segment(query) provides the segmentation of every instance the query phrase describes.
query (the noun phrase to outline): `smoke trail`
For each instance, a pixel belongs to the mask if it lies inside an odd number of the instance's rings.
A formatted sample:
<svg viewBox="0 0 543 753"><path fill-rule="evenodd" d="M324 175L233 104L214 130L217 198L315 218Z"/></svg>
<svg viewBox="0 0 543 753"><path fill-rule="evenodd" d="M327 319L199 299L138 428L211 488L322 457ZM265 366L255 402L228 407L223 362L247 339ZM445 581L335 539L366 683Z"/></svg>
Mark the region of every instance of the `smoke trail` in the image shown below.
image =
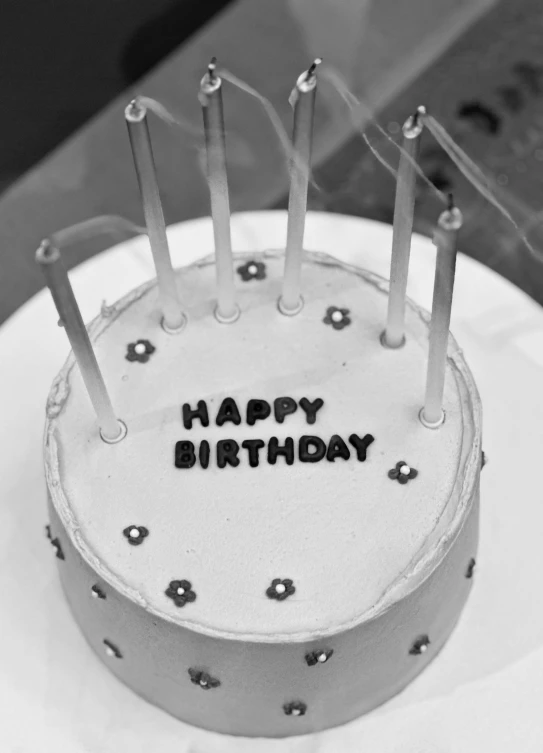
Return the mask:
<svg viewBox="0 0 543 753"><path fill-rule="evenodd" d="M203 135L201 129L194 125L178 113L173 112L158 100L139 94L135 99L136 104L149 110L162 121L170 126L179 128L183 133L189 137L192 145L198 156L198 164L202 177L206 175L205 149L202 144ZM253 167L254 162L247 141L236 133L225 128L228 142L228 161L230 165L243 168Z"/></svg>
<svg viewBox="0 0 543 753"><path fill-rule="evenodd" d="M87 240L101 234L108 234L135 235L146 234L146 228L138 225L123 217L114 215L101 215L81 222L57 231L50 235L51 242L54 246L61 247L70 245Z"/></svg>
<svg viewBox="0 0 543 753"><path fill-rule="evenodd" d="M539 256L535 249L529 241L526 235L526 228L530 229L533 219L532 213L528 213L527 222L524 227L520 226L507 209L505 205L505 198L499 198L504 193L493 178L485 174L482 170L456 143L441 124L433 117L425 114L422 121L436 140L466 178L480 194L500 212L515 228L521 240L535 257ZM522 212L526 215L526 211L523 207Z"/></svg>
<svg viewBox="0 0 543 753"><path fill-rule="evenodd" d="M201 131L187 120L178 114L175 115L160 102L147 96L140 95L135 98L135 103L151 111L164 122L170 125L174 125L180 128L186 133L200 141L201 139Z"/></svg>
<svg viewBox="0 0 543 753"><path fill-rule="evenodd" d="M308 179L308 181L313 188L320 190L318 186L314 180L310 169L300 157L293 147L289 137L277 112L269 100L248 84L225 69L220 69L219 75L244 92L257 99L263 107L278 137L286 158L285 162L288 171L291 160L297 167Z"/></svg>
<svg viewBox="0 0 543 753"><path fill-rule="evenodd" d="M541 213L535 213L517 201L514 197L507 193L470 158L452 138L441 124L433 117L426 113L419 116L431 134L475 190L491 204L515 229L519 239L536 259L540 259L540 255L528 239L527 233L542 222ZM389 173L396 177L397 171L370 141L361 124L367 121L371 122L383 137L406 157L413 166L418 175L443 204L447 202L447 198L429 179L420 167L386 131L376 120L371 108L351 92L339 74L328 66L321 69L321 78L328 81L334 88L351 110L353 122L373 155L385 168ZM519 225L505 204L513 205L516 211L522 215L524 222Z"/></svg>
<svg viewBox="0 0 543 753"><path fill-rule="evenodd" d="M330 83L348 106L351 111L353 123L373 155L393 177L397 178L397 169L390 164L371 142L363 128L363 124L367 121L371 122L381 135L396 149L404 155L413 166L417 174L433 192L443 204L447 205L447 198L428 178L418 164L387 132L378 122L370 107L361 99L357 97L350 91L342 78L333 68L325 66L321 72L321 77Z"/></svg>

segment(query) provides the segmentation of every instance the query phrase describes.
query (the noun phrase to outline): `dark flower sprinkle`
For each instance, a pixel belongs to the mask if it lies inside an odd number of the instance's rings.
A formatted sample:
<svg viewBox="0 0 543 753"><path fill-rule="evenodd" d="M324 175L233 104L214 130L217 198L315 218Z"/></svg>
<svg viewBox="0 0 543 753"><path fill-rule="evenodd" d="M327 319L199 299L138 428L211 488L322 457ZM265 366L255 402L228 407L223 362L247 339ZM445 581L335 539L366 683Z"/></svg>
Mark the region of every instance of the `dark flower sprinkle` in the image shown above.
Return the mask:
<svg viewBox="0 0 543 753"><path fill-rule="evenodd" d="M486 455L485 455L484 451L481 451L481 470L486 465L487 461Z"/></svg>
<svg viewBox="0 0 543 753"><path fill-rule="evenodd" d="M127 539L129 544L136 546L141 544L145 538L149 535L149 530L143 526L139 526L131 525L123 530L123 534Z"/></svg>
<svg viewBox="0 0 543 753"><path fill-rule="evenodd" d="M393 480L397 480L401 484L406 484L408 480L416 478L418 474L417 470L409 466L405 461L402 460L397 462L395 468L390 470L388 473L388 477Z"/></svg>
<svg viewBox="0 0 543 753"><path fill-rule="evenodd" d="M286 598L295 593L295 588L291 579L277 579L272 580L271 584L266 591L268 598L281 601L286 599Z"/></svg>
<svg viewBox="0 0 543 753"><path fill-rule="evenodd" d="M104 591L97 585L96 584L92 586L91 591L93 597L95 598L102 599L106 599L106 595Z"/></svg>
<svg viewBox="0 0 543 753"><path fill-rule="evenodd" d="M106 654L111 657L114 657L118 659L122 659L122 655L119 649L112 643L105 638L103 642L106 648Z"/></svg>
<svg viewBox="0 0 543 753"><path fill-rule="evenodd" d="M476 560L472 557L469 561L465 574L466 579L470 579L474 576L473 575L476 564Z"/></svg>
<svg viewBox="0 0 543 753"><path fill-rule="evenodd" d="M322 664L327 662L334 653L332 649L328 650L319 650L305 654L305 660L308 666L313 666L317 664Z"/></svg>
<svg viewBox="0 0 543 753"><path fill-rule="evenodd" d="M66 559L65 558L61 545L60 540L57 538L53 539L51 539L51 544L55 550L55 554L58 559L62 560Z"/></svg>
<svg viewBox="0 0 543 753"><path fill-rule="evenodd" d="M430 643L429 637L426 635L420 635L414 642L409 650L409 654L414 655L420 655L425 653Z"/></svg>
<svg viewBox="0 0 543 753"><path fill-rule="evenodd" d="M332 306L326 310L326 315L323 319L324 323L332 326L335 330L340 330L347 326L352 322L349 316L350 310L345 308L340 308Z"/></svg>
<svg viewBox="0 0 543 753"><path fill-rule="evenodd" d="M197 685L205 690L213 689L219 687L221 684L219 680L212 677L206 672L190 668L188 671L192 683Z"/></svg>
<svg viewBox="0 0 543 753"><path fill-rule="evenodd" d="M285 714L291 716L301 716L305 715L307 709L307 705L300 701L293 701L283 705L283 709Z"/></svg>
<svg viewBox="0 0 543 753"><path fill-rule="evenodd" d="M196 594L192 589L192 585L190 581L186 580L174 580L170 582L168 589L165 592L166 596L172 599L177 607L184 607L186 603L193 602L196 600Z"/></svg>
<svg viewBox="0 0 543 753"><path fill-rule="evenodd" d="M134 362L146 363L149 359L156 349L147 339L140 339L133 343L129 343L127 346L126 360Z"/></svg>
<svg viewBox="0 0 543 753"><path fill-rule="evenodd" d="M237 271L243 281L247 282L253 280L262 280L266 278L266 268L264 263L250 260L246 263L238 267Z"/></svg>

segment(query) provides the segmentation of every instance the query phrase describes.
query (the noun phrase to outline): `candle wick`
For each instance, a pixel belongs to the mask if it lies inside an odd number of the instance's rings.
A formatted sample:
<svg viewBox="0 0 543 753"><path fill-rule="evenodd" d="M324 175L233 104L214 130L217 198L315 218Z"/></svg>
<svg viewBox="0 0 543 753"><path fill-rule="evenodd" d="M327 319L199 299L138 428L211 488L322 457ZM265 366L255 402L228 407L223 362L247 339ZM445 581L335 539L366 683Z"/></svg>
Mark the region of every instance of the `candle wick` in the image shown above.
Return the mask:
<svg viewBox="0 0 543 753"><path fill-rule="evenodd" d="M415 113L415 119L417 123L421 120L427 115L427 111L425 106L421 105L416 108L417 109Z"/></svg>
<svg viewBox="0 0 543 753"><path fill-rule="evenodd" d="M415 139L421 135L424 125L423 119L427 115L425 106L419 106L413 115L409 116L402 128L403 135L409 139Z"/></svg>
<svg viewBox="0 0 543 753"><path fill-rule="evenodd" d="M212 57L210 62L208 66L208 75L209 83L211 84L215 82L216 76L216 65L217 59L214 55L214 57Z"/></svg>
<svg viewBox="0 0 543 753"><path fill-rule="evenodd" d="M425 106L419 106L415 112L412 120L414 129L422 125L422 119L426 116L427 112Z"/></svg>
<svg viewBox="0 0 543 753"><path fill-rule="evenodd" d="M307 71L306 74L306 81L309 81L314 75L318 66L322 63L322 58L318 57L314 61Z"/></svg>
<svg viewBox="0 0 543 753"><path fill-rule="evenodd" d="M447 210L449 213L452 212L455 207L453 194L449 193L447 196L448 201L447 206Z"/></svg>

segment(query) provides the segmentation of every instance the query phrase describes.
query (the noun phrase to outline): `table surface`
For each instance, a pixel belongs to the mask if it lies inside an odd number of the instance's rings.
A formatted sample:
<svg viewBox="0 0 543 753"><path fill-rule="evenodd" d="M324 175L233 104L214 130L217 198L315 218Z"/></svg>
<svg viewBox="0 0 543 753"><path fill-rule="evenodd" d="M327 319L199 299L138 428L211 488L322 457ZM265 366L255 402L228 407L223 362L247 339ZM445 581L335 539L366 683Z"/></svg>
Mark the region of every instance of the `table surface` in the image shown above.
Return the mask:
<svg viewBox="0 0 543 753"><path fill-rule="evenodd" d="M41 239L56 230L97 215L117 213L141 224L141 208L123 116L124 106L136 92L158 98L199 132L201 125L201 113L196 94L199 81L212 55L218 55L220 62L272 100L283 122L290 128L291 113L287 98L297 76L317 54L325 57L377 110L385 105L497 0L409 0L409 11L398 12L398 0L282 0L237 0L129 91L123 93L92 121L5 193L0 200L0 323L41 287L41 279L32 257ZM272 206L286 192L287 178L284 155L260 104L230 86L225 96L231 201L233 209L251 210ZM201 141L152 118L151 129L166 219L170 223L204 215L208 210L208 194L202 171ZM315 164L333 152L352 130L352 124L337 95L321 85L316 116L314 158ZM97 237L71 248L67 260L73 266L122 238ZM404 119L419 101L404 106Z"/></svg>
<svg viewBox="0 0 543 753"><path fill-rule="evenodd" d="M444 752L451 753L540 753L543 727L540 704L543 693L543 610L539 596L543 559L541 536L543 513L539 494L543 415L540 387L543 374L543 313L540 307L507 281L471 259L459 255L452 329L464 350L482 394L484 417L484 448L489 461L481 477L481 540L473 591L459 625L436 661L405 691L377 711L343 727L320 734L277 741L228 738L186 726L139 699L107 672L90 651L72 620L61 593L52 549L43 534L46 516L41 447L44 406L49 386L68 350L64 331L56 326L57 316L47 291L40 292L0 329L0 348L6 355L0 375L0 388L5 397L0 433L0 620L2 631L0 646L0 703L2 710L2 751L15 753L115 753L120 750L161 753L359 753L398 753ZM78 267L71 278L86 321L95 315L104 299L109 303L153 275L147 238L139 237ZM340 259L388 275L391 228L371 221L309 213L306 247L318 251L336 250ZM233 248L242 251L283 247L287 219L283 212L241 214L233 218ZM213 250L212 228L206 219L169 228L174 264L188 263ZM428 239L414 237L408 293L425 306L430 304L435 251Z"/></svg>

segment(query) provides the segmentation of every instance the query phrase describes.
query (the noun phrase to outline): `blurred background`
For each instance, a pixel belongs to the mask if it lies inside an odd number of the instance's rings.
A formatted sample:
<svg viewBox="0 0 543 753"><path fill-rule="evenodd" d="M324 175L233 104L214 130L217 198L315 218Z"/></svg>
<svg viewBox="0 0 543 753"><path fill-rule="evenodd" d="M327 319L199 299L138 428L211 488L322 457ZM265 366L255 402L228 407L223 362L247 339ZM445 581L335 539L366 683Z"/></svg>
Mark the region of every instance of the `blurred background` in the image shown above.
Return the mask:
<svg viewBox="0 0 543 753"><path fill-rule="evenodd" d="M0 9L0 78L3 103L0 166L0 323L43 285L32 256L42 236L97 214L119 214L141 224L142 215L123 115L124 107L136 92L156 98L196 130L202 126L197 87L211 56L271 100L289 131L292 117L287 99L297 77L318 54L339 72L352 91L369 105L379 123L392 138L399 139L401 124L423 103L473 159L492 174L506 195L507 207L520 224L528 224L531 251L520 241L516 229L475 192L428 134L424 134L420 164L433 185L453 193L466 218L461 240L462 250L500 272L543 304L543 237L538 214L543 198L543 7L540 0L202 0L111 0L105 3L76 0L3 0ZM338 93L323 80L319 86L313 166L317 187L310 196L310 208L350 214L391 222L395 181L368 149ZM288 175L280 144L259 103L225 83L224 91L231 200L233 210L285 207ZM167 222L171 223L207 214L209 199L202 171L202 138L151 119L154 149ZM415 229L430 235L441 207L426 184L419 184ZM71 267L122 238L101 238L72 247L66 257ZM385 137L368 121L366 135L379 150L390 153Z"/></svg>

